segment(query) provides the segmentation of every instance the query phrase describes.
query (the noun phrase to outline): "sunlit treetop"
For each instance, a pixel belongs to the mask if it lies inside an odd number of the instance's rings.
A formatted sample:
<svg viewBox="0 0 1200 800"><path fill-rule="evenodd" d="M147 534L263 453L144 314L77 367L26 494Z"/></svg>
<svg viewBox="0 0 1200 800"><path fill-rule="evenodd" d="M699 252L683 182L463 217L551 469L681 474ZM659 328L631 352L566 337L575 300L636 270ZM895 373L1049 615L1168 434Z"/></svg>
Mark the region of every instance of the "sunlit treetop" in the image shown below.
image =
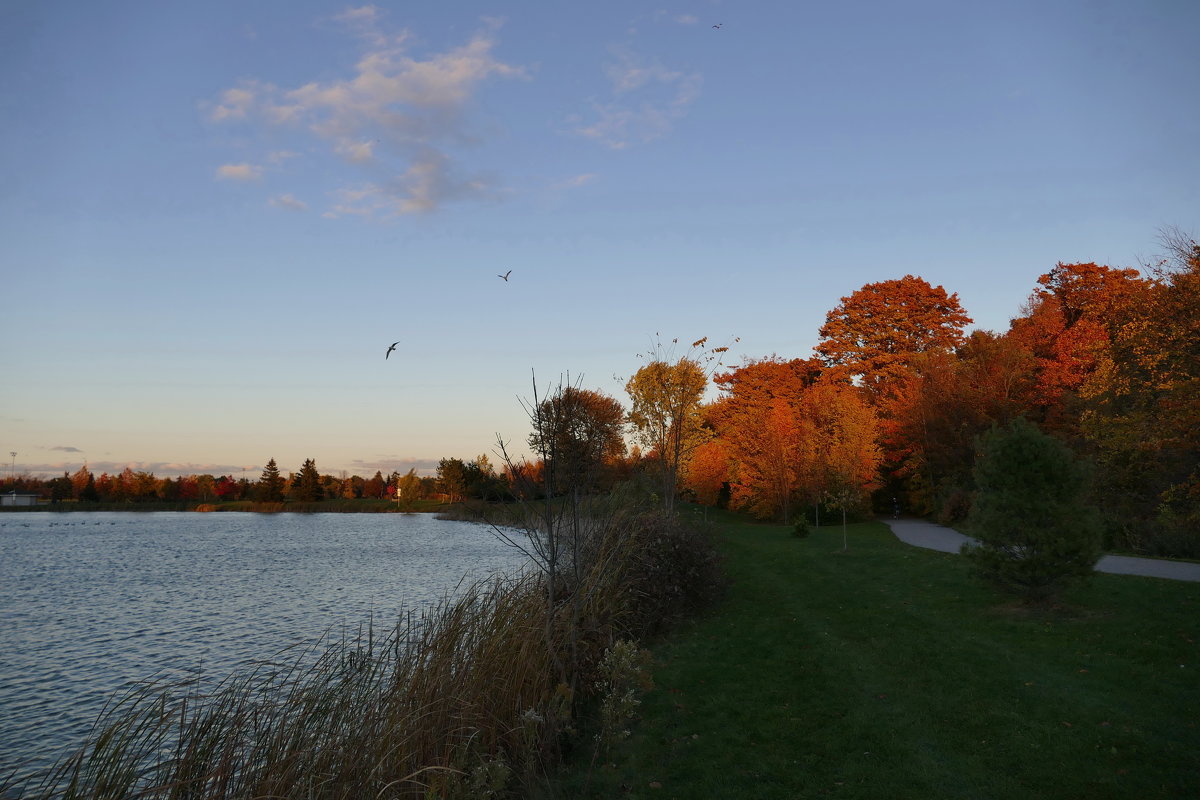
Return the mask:
<svg viewBox="0 0 1200 800"><path fill-rule="evenodd" d="M889 384L909 372L915 355L940 350L953 350L965 342L963 328L972 321L960 305L957 294L948 294L942 286L932 286L919 276L907 275L902 278L867 284L847 297L842 298L841 304L827 314L826 321L819 331L821 339L815 350L833 373L858 379L873 397L878 398Z"/></svg>

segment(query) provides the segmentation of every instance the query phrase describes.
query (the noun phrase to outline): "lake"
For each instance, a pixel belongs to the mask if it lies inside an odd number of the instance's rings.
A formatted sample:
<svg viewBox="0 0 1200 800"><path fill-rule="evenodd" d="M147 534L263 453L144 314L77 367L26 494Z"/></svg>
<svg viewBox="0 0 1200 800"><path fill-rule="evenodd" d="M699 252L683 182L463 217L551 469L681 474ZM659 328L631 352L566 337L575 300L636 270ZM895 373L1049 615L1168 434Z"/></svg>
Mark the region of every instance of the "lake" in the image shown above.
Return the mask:
<svg viewBox="0 0 1200 800"><path fill-rule="evenodd" d="M402 614L442 598L464 579L517 571L525 558L481 524L439 520L426 514L73 513L13 512L0 514L0 781L17 767L43 766L81 742L107 699L123 685L159 675L223 677L249 661L270 658L284 648L345 631L350 638L372 618L377 628L391 629Z"/></svg>

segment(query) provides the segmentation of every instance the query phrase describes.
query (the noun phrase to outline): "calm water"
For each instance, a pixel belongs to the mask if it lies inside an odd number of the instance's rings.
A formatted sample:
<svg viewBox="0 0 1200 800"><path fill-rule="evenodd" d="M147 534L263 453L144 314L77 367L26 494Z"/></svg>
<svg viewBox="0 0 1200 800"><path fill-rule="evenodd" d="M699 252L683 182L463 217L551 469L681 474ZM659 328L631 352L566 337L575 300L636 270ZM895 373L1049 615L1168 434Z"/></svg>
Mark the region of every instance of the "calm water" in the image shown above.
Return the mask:
<svg viewBox="0 0 1200 800"><path fill-rule="evenodd" d="M80 742L108 697L126 683L162 674L225 676L247 661L270 658L283 648L346 629L351 636L370 618L389 630L402 613L441 598L465 577L515 571L523 559L482 525L437 520L426 514L50 513L0 513L0 779L31 758L39 766Z"/></svg>

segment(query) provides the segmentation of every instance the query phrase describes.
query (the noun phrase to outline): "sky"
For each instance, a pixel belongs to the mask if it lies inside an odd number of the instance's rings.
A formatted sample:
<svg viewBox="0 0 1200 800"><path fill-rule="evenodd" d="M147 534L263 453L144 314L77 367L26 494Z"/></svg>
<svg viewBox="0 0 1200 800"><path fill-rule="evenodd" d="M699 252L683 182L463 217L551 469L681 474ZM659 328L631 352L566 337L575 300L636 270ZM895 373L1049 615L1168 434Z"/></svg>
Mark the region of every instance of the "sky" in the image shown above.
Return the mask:
<svg viewBox="0 0 1200 800"><path fill-rule="evenodd" d="M680 356L694 339L731 346L726 364L770 356L809 357L827 313L864 284L915 274L956 294L977 327L1002 333L1043 274L1060 261L1133 266L1153 260L1164 225L1200 235L1200 4L1189 0L818 2L382 2L371 6L309 0L184 3L13 0L0 5L0 455L4 475L142 469L162 477L199 472L256 478L271 457L286 474L311 457L323 473L430 472L440 458L495 457L497 437L521 454L530 429L523 402L564 380L628 401L623 386L657 344Z"/></svg>

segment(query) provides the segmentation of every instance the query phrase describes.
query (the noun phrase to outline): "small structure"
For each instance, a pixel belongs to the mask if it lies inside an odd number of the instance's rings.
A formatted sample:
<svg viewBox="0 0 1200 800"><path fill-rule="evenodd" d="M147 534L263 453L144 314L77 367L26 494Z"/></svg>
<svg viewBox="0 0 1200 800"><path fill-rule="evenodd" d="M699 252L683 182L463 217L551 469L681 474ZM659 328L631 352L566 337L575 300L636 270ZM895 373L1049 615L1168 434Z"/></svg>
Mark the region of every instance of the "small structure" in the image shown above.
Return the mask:
<svg viewBox="0 0 1200 800"><path fill-rule="evenodd" d="M35 506L38 504L39 494L18 493L14 491L0 495L0 505L5 506Z"/></svg>

